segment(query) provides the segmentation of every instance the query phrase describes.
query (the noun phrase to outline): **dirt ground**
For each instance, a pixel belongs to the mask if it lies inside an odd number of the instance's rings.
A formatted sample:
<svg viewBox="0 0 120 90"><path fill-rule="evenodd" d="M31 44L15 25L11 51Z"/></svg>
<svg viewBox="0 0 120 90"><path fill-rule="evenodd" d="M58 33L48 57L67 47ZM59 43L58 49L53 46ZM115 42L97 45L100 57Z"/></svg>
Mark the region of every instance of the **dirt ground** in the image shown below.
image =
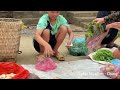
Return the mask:
<svg viewBox="0 0 120 90"><path fill-rule="evenodd" d="M35 28L30 27L29 29L25 30L23 30L21 35L20 44L19 50L23 52L20 54L18 54L17 59L17 63L20 64L27 64L25 65L30 64L35 64L36 60L36 57L38 54L35 50L33 46L32 40L33 40ZM59 52L60 52L66 56L66 61L83 60L81 59L84 59L88 57L86 56L75 56L69 55L69 53L66 47L65 46L68 36L69 35L67 35L64 41L61 46L60 45ZM84 30L80 30L83 28L72 26L75 31L76 29L76 32L74 32L74 37L84 37L85 32L81 32ZM119 38L114 42L120 45L120 38ZM52 58L56 60L55 61L59 63L60 62L62 62L55 59L56 58Z"/></svg>

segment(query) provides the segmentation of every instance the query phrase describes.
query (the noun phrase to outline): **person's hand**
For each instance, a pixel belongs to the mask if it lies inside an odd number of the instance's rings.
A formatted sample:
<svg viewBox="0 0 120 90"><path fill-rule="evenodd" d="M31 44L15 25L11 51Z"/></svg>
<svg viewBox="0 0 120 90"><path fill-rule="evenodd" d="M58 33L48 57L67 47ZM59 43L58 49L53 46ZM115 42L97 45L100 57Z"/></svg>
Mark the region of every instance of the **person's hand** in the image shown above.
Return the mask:
<svg viewBox="0 0 120 90"><path fill-rule="evenodd" d="M108 30L113 27L111 26L114 24L110 24L106 25L106 30Z"/></svg>
<svg viewBox="0 0 120 90"><path fill-rule="evenodd" d="M54 52L49 44L46 44L44 47L44 51L45 49L44 53L45 57L49 57L55 54L54 53Z"/></svg>
<svg viewBox="0 0 120 90"><path fill-rule="evenodd" d="M45 60L45 56L41 54L37 56L37 61L41 61L40 62Z"/></svg>
<svg viewBox="0 0 120 90"><path fill-rule="evenodd" d="M72 43L70 39L69 41L68 39L66 47L69 48L71 48Z"/></svg>
<svg viewBox="0 0 120 90"><path fill-rule="evenodd" d="M120 30L120 22L113 22L115 23L111 23L111 28L114 28Z"/></svg>
<svg viewBox="0 0 120 90"><path fill-rule="evenodd" d="M120 30L120 22L115 22L110 24L109 23L106 27L106 30L110 30L108 29L113 28Z"/></svg>
<svg viewBox="0 0 120 90"><path fill-rule="evenodd" d="M94 21L101 24L105 22L104 18L97 18L92 21Z"/></svg>

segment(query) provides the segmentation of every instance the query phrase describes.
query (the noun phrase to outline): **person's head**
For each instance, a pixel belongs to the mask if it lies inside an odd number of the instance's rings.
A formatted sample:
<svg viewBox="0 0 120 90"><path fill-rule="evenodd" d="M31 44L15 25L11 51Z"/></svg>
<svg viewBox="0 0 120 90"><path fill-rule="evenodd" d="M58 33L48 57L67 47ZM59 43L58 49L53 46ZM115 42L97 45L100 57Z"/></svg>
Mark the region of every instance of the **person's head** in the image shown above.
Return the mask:
<svg viewBox="0 0 120 90"><path fill-rule="evenodd" d="M51 20L54 20L60 15L60 11L48 11L48 14Z"/></svg>

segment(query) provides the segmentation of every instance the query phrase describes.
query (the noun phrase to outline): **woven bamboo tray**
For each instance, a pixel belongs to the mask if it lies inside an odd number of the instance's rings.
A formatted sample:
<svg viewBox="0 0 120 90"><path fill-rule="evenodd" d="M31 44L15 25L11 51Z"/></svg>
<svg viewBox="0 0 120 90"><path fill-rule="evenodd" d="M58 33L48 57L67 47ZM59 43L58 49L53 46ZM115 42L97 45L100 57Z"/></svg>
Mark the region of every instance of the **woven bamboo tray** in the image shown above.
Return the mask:
<svg viewBox="0 0 120 90"><path fill-rule="evenodd" d="M0 61L11 61L16 62L16 58L19 51L20 40L20 36L22 24L21 20L13 18L0 18Z"/></svg>

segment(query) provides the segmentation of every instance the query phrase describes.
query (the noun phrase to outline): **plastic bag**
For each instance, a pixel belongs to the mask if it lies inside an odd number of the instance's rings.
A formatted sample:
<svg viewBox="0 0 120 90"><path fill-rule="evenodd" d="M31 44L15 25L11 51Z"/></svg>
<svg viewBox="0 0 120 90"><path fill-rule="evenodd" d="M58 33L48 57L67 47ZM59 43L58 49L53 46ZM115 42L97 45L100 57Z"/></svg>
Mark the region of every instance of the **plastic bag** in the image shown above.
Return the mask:
<svg viewBox="0 0 120 90"><path fill-rule="evenodd" d="M80 43L84 43L85 42L85 38L81 37L82 38L73 38L72 42L74 43L79 42Z"/></svg>
<svg viewBox="0 0 120 90"><path fill-rule="evenodd" d="M88 49L85 44L85 38L74 38L72 41L73 46L70 48L68 48L69 53L74 56L81 56L81 55L85 56L87 54L88 50Z"/></svg>
<svg viewBox="0 0 120 90"><path fill-rule="evenodd" d="M87 47L90 49L96 49L96 48L98 44L98 43L102 43L99 41L103 41L101 39L104 35L104 33L100 34L99 35L87 38L86 43Z"/></svg>
<svg viewBox="0 0 120 90"><path fill-rule="evenodd" d="M13 79L27 79L27 78L29 75L30 74L28 70L25 69L21 66L13 62L0 62L0 75L3 74L7 74L12 73L17 74L11 78Z"/></svg>
<svg viewBox="0 0 120 90"><path fill-rule="evenodd" d="M93 21L94 22L90 22L87 26L87 32L85 33L86 41L87 48L88 48L90 53L95 51L95 50L99 48L98 45L99 43L100 45L102 41L105 37L107 33L105 30L105 29L102 25L98 23Z"/></svg>
<svg viewBox="0 0 120 90"><path fill-rule="evenodd" d="M120 66L120 60L118 59L114 59L112 60L111 61L111 62L113 65Z"/></svg>
<svg viewBox="0 0 120 90"><path fill-rule="evenodd" d="M120 79L120 66L116 66L111 64L108 64L104 67L100 68L101 71L107 76L113 79Z"/></svg>
<svg viewBox="0 0 120 90"><path fill-rule="evenodd" d="M55 64L51 58L45 58L45 60L37 60L37 62L35 66L36 69L42 71L48 71L56 69L57 65Z"/></svg>

